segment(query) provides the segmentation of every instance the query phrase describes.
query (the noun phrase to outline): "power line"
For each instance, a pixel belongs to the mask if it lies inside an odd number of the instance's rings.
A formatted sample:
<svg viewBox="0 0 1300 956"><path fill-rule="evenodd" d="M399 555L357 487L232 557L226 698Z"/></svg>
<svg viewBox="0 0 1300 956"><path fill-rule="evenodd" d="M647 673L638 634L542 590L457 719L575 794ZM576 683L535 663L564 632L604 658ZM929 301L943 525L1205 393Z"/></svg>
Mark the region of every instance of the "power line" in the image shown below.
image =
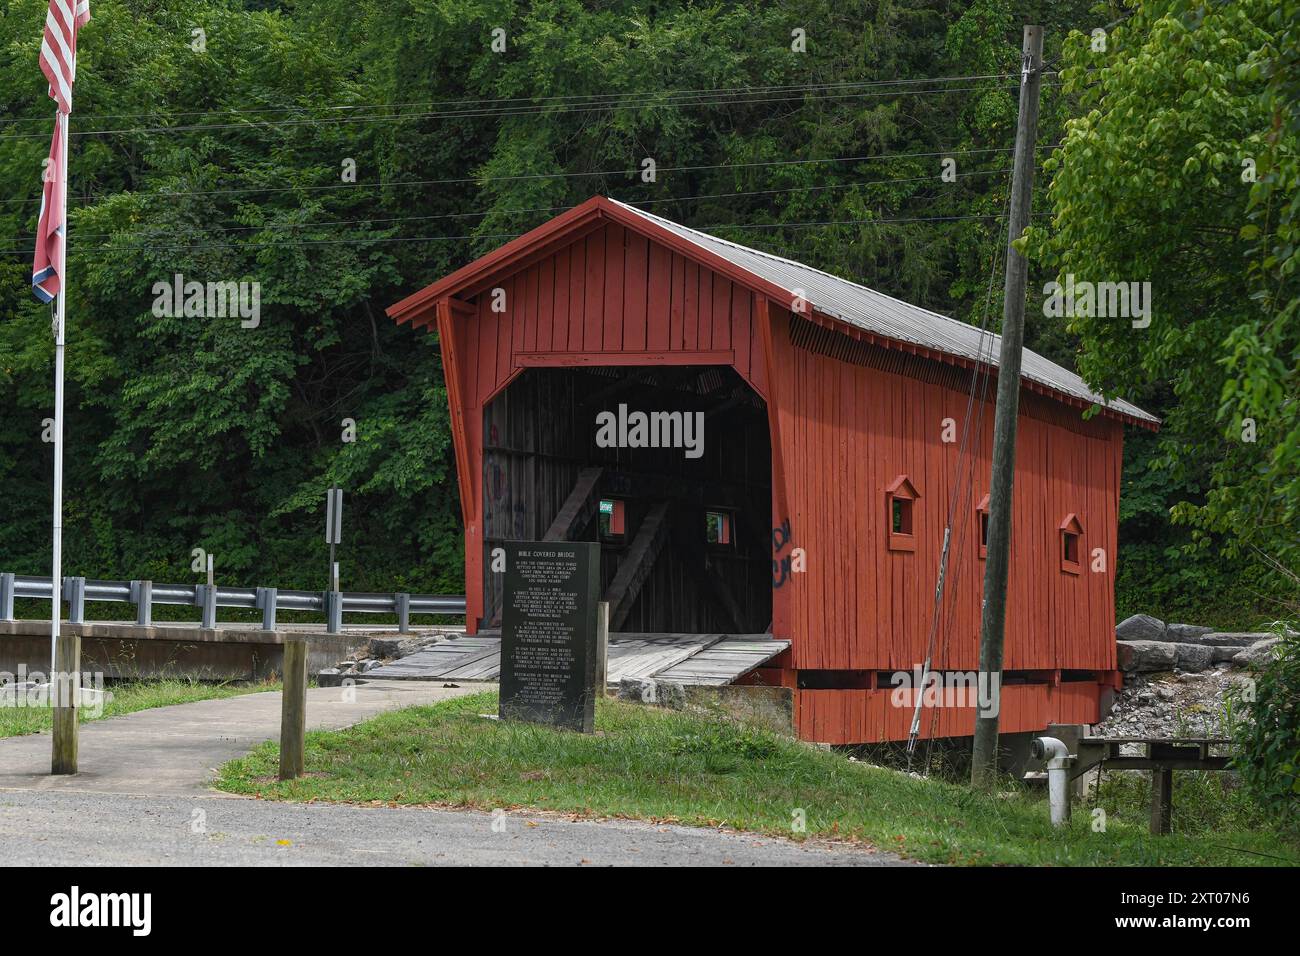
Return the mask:
<svg viewBox="0 0 1300 956"><path fill-rule="evenodd" d="M634 103L564 106L543 106L500 109L411 112L363 116L321 117L249 122L192 124L176 126L148 126L73 130L72 138L106 135L159 135L228 130L279 129L302 126L398 123L439 119L480 118L499 118L560 113L586 113L625 109L658 109L688 107L737 106L799 101L840 99L854 97L889 96L972 91L975 87L922 90L909 90L874 93L870 92L830 93L813 96L808 95L718 100L686 100L667 102L642 101ZM45 132L0 134L0 140L46 138Z"/></svg>
<svg viewBox="0 0 1300 956"><path fill-rule="evenodd" d="M997 215L955 215L948 216L914 217L878 219L858 219L805 221L785 223L780 222L757 224L720 224L712 226L698 227L700 231L715 229L786 228L784 227L799 228L813 226L848 225L855 224L880 224L951 221L999 219Z"/></svg>
<svg viewBox="0 0 1300 956"><path fill-rule="evenodd" d="M599 94L559 94L541 97L529 96L502 98L468 98L390 103L331 104L179 111L154 110L131 113L79 114L83 120L99 120L167 116L234 116L273 113L300 113L313 110L345 111L365 109L398 109L416 107L430 109L456 107L484 108L496 105L506 108L516 105L549 105L579 101L578 106L659 97L672 98L689 96L762 94L805 91L863 89L941 83L1016 78L1018 73L961 75L869 81L844 81L835 83L781 84L762 86L717 87L651 91L633 91ZM9 122L48 122L45 117L14 117Z"/></svg>
<svg viewBox="0 0 1300 956"><path fill-rule="evenodd" d="M387 217L381 218L367 217L330 221L264 224L233 227L211 227L211 231L226 233L253 232L284 229L313 229L331 226L370 226L375 224L453 219L481 218L491 214L510 215L562 212L570 208L572 204L561 206L521 208L427 215ZM626 200L627 205L639 206L793 193L837 190L861 187L935 181L935 175L916 177L893 178L833 184L708 194L645 200ZM992 175L1006 170L979 170L953 174L958 178ZM115 233L87 233L75 232L77 239L112 239ZM169 231L133 233L131 238L148 238L169 235Z"/></svg>
<svg viewBox="0 0 1300 956"><path fill-rule="evenodd" d="M172 251L180 253L223 248L298 247L345 244L368 245L411 242L466 241L489 239L515 239L525 233L499 233L477 235L431 236L362 238L355 237L335 239L229 243L205 243L175 247ZM961 215L949 216L802 221L750 224L726 223L695 227L698 231L736 229L795 228L818 226L859 224L863 225L926 222L999 219L997 215ZM126 252L149 249L150 245L146 243L126 246L101 245L91 247L70 245L70 254L76 255L91 252L115 251ZM31 255L27 250L0 250L0 254L19 255Z"/></svg>
<svg viewBox="0 0 1300 956"><path fill-rule="evenodd" d="M278 129L298 126L408 122L417 120L523 116L562 113L585 113L627 109L657 109L691 107L740 106L799 101L803 102L863 97L940 94L977 91L986 88L971 86L911 90L861 91L815 95L719 99L687 99L659 102L649 99L636 102L615 102L592 105L538 105L513 108L469 109L446 111L426 111L366 116L320 117L250 122L75 130L69 135L75 138L102 135L153 135L238 129ZM45 132L2 134L0 140L44 138Z"/></svg>
<svg viewBox="0 0 1300 956"><path fill-rule="evenodd" d="M337 183L333 184L278 187L239 187L209 190L163 191L147 194L129 193L144 200L189 196L232 195L250 193L313 192L345 189L405 188L424 186L473 184L535 180L615 176L640 176L644 171L640 169L608 170L518 174L505 176L469 177L372 183ZM657 166L655 172L691 172L715 170L859 162L870 162L1011 152L1011 147L978 148L811 159L758 161L741 163L702 164L679 166ZM111 194L95 194L90 197L90 201L125 194L120 192ZM21 199L0 200L5 203L31 202L37 196ZM1044 145L1040 149L1053 149L1057 147Z"/></svg>

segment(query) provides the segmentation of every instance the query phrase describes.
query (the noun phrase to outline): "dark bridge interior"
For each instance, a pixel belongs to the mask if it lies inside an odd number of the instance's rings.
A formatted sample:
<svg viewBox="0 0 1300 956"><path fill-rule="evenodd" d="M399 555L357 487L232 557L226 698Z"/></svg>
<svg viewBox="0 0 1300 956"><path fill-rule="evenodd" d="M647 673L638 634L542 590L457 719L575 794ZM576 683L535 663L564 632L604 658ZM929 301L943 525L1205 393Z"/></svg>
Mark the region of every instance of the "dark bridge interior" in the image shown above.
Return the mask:
<svg viewBox="0 0 1300 956"><path fill-rule="evenodd" d="M507 540L573 540L601 542L602 593L609 603L612 632L699 633L761 633L771 624L771 450L765 402L731 369L724 367L633 367L529 368L489 404L484 411L484 525L485 627L500 627L502 576L491 571L491 550ZM620 403L629 411L703 413L702 455L691 459L682 447L601 447L597 441L597 416L604 411L618 414Z"/></svg>

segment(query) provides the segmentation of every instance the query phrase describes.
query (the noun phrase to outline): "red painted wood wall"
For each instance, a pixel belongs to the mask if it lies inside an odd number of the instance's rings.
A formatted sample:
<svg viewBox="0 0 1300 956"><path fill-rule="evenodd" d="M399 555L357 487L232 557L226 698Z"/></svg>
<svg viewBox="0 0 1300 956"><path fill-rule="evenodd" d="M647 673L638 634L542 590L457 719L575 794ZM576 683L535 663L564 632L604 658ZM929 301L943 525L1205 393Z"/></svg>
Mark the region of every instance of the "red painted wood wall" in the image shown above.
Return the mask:
<svg viewBox="0 0 1300 956"><path fill-rule="evenodd" d="M982 417L977 401L965 454L960 441L968 400L969 373L950 373L937 363L874 347L833 344L848 361L795 345L774 322L777 425L784 461L800 463L787 471L793 546L806 550L808 571L786 578L792 630L803 637L793 646L793 665L800 669L911 669L926 660L946 517L960 469L975 468L958 493L942 623L933 656L936 669L976 669L983 573L977 507L989 490L995 385L990 384ZM1115 667L1113 579L1123 426L1112 419L1081 420L1078 410L1025 391L1018 434L1005 656L1005 668L1111 670ZM886 487L905 475L920 495L913 507L915 551L888 550ZM1060 523L1073 512L1084 527L1079 550L1088 562L1097 548L1105 571L1070 574L1060 567ZM944 442L945 419L955 424L956 442ZM878 367L892 356L898 371Z"/></svg>
<svg viewBox="0 0 1300 956"><path fill-rule="evenodd" d="M795 716L796 728L801 739L830 744L874 743L907 739L915 705L906 699L898 707L890 689L873 690L804 690L797 692ZM1095 682L1079 682L1067 684L1029 683L1004 686L1000 701L999 728L1001 733L1020 733L1043 730L1049 723L1095 723L1098 718L1098 700L1104 689ZM957 706L924 709L918 738L924 739L973 735L976 709L972 706Z"/></svg>

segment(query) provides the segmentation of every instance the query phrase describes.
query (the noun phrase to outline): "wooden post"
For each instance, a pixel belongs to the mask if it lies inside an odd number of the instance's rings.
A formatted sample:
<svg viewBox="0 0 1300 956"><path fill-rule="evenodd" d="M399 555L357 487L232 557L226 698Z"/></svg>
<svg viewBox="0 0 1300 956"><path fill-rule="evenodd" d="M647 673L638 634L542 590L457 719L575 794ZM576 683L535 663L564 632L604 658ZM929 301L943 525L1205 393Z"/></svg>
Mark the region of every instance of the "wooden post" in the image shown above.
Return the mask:
<svg viewBox="0 0 1300 956"><path fill-rule="evenodd" d="M76 706L79 688L74 686L79 680L80 635L62 630L56 641L55 656L56 667L50 678L51 697L50 701L53 711L52 774L76 774L78 770L78 711Z"/></svg>
<svg viewBox="0 0 1300 956"><path fill-rule="evenodd" d="M596 689L598 699L607 696L608 670L609 620L609 603L603 601L597 603L597 662Z"/></svg>
<svg viewBox="0 0 1300 956"><path fill-rule="evenodd" d="M1155 769L1151 771L1152 781L1150 831L1152 835L1165 835L1171 832L1173 773L1172 769Z"/></svg>
<svg viewBox="0 0 1300 956"><path fill-rule="evenodd" d="M1028 260L1013 246L1029 224L1035 160L1035 141L1039 107L1043 37L1042 27L1025 25L1023 34L1022 71L1008 234L1003 323L998 372L990 498L979 659L980 695L1000 702L1017 424ZM971 786L987 790L993 787L997 774L999 707L992 707L989 712L976 712L971 771Z"/></svg>
<svg viewBox="0 0 1300 956"><path fill-rule="evenodd" d="M307 671L307 644L305 639L293 638L285 640L283 654L283 677L281 734L279 780L287 780L301 776L304 768Z"/></svg>

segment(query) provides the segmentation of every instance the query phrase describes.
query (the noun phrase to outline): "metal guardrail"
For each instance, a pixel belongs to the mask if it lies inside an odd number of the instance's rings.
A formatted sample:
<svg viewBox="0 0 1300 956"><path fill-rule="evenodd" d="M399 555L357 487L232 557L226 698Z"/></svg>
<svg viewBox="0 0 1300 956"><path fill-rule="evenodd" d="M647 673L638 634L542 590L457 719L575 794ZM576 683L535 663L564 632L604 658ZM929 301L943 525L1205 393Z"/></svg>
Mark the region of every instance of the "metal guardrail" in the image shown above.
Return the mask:
<svg viewBox="0 0 1300 956"><path fill-rule="evenodd" d="M465 596L373 592L282 590L271 587L244 588L202 584L190 585L157 584L147 580L118 581L63 577L61 595L69 606L69 622L84 623L86 602L119 602L137 605L136 624L151 625L153 605L197 606L202 609L201 627L215 628L217 607L262 611L262 629L274 630L277 610L325 614L328 633L341 632L344 614L396 614L401 634L409 632L411 615L461 615L467 612ZM15 599L53 600L51 578L0 572L0 620L13 620Z"/></svg>

